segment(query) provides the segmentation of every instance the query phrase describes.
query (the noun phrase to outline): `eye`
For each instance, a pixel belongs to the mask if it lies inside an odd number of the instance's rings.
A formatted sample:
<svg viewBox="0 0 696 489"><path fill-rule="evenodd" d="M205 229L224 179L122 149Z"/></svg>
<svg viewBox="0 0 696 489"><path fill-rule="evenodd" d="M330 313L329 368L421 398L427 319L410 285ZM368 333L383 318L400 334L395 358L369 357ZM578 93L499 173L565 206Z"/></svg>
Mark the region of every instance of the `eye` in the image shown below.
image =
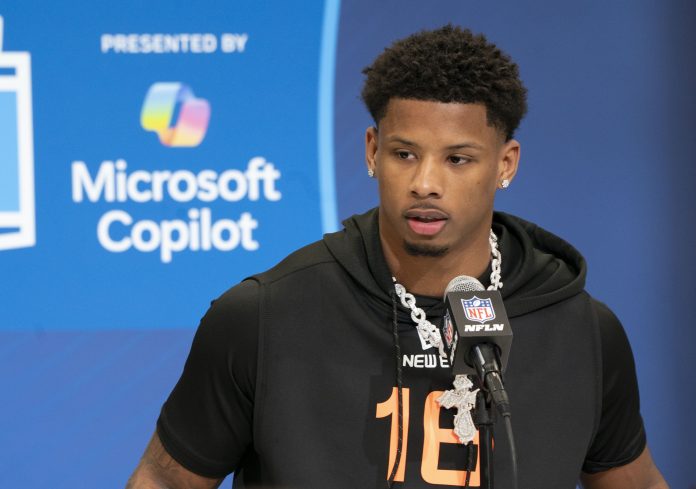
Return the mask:
<svg viewBox="0 0 696 489"><path fill-rule="evenodd" d="M471 157L459 155L452 155L448 157L449 162L454 165L457 166L463 165L472 162L473 160Z"/></svg>
<svg viewBox="0 0 696 489"><path fill-rule="evenodd" d="M396 157L403 160L411 159L415 157L414 154L409 151L405 150L396 150L395 153Z"/></svg>

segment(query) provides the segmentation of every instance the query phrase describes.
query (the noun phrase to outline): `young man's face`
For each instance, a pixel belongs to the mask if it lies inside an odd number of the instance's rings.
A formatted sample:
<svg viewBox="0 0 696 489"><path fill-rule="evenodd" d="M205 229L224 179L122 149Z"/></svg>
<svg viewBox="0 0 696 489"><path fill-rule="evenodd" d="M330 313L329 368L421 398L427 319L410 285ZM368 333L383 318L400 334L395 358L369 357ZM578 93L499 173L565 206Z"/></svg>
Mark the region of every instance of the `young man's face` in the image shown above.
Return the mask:
<svg viewBox="0 0 696 489"><path fill-rule="evenodd" d="M379 218L381 239L392 249L399 247L412 256L436 256L464 251L472 243L486 239L491 224L494 196L503 178L512 179L516 170L520 144L513 140L506 142L498 130L488 124L485 107L479 104L445 103L405 99L391 99L378 130L369 127L366 137L366 154L368 167L374 170L379 186L380 201Z"/></svg>

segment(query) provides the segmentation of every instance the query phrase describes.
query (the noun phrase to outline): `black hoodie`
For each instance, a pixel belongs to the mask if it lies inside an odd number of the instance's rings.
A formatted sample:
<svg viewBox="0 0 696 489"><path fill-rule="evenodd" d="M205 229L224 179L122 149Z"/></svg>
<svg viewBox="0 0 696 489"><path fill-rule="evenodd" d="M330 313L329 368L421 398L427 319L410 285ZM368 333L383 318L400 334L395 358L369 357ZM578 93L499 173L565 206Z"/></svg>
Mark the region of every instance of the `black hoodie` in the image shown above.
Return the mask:
<svg viewBox="0 0 696 489"><path fill-rule="evenodd" d="M396 487L417 488L462 487L465 448L457 443L452 432L453 410L441 408L435 399L453 384L450 371L435 349L423 351L408 310L394 300L392 279L381 250L376 210L345 220L345 229L292 254L274 268L241 283L215 301L199 326L183 375L164 406L158 422L158 434L168 452L185 467L202 475L217 478L236 470L234 487L331 488L385 488L400 446L400 461ZM622 327L612 313L584 291L586 267L582 256L569 244L535 225L510 215L495 213L493 229L499 239L502 262L502 293L515 337L505 378L512 405L512 419L517 447L520 489L575 489L580 471L595 472L630 462L642 453L645 443L632 355ZM511 488L508 449L502 425L495 425L495 487ZM417 303L434 323L439 322L445 307L439 298L417 297ZM401 443L399 425L396 357L401 359L402 403ZM471 473L470 487L478 487L478 472ZM479 279L485 283L490 270Z"/></svg>

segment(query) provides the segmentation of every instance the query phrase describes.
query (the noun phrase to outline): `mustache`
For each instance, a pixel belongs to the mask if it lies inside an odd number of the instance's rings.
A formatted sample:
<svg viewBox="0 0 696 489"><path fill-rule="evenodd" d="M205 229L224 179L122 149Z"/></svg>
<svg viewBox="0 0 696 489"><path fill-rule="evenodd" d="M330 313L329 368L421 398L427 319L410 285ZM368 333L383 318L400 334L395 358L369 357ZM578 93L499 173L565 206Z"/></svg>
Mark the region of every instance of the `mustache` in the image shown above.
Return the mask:
<svg viewBox="0 0 696 489"><path fill-rule="evenodd" d="M407 211L414 210L436 210L442 212L444 212L441 208L434 204L427 202L420 202L415 204L414 204L407 209Z"/></svg>
<svg viewBox="0 0 696 489"><path fill-rule="evenodd" d="M436 205L426 202L420 202L414 204L404 211L402 215L407 218L424 216L439 219L449 219L449 214Z"/></svg>

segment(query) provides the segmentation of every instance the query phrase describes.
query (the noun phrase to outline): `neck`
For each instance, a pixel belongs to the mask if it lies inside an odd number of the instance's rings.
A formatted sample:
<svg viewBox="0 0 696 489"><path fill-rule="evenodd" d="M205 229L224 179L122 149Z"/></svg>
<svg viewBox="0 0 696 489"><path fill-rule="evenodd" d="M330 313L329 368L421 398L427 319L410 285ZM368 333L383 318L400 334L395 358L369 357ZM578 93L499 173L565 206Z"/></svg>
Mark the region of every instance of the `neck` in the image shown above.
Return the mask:
<svg viewBox="0 0 696 489"><path fill-rule="evenodd" d="M472 241L465 250L450 251L444 255L436 257L418 256L413 256L407 253L402 243L390 243L380 235L382 246L387 264L392 274L410 293L415 294L434 297L442 297L449 281L457 275L468 275L476 278L483 274L487 268L490 261L491 255L488 231L485 234Z"/></svg>

